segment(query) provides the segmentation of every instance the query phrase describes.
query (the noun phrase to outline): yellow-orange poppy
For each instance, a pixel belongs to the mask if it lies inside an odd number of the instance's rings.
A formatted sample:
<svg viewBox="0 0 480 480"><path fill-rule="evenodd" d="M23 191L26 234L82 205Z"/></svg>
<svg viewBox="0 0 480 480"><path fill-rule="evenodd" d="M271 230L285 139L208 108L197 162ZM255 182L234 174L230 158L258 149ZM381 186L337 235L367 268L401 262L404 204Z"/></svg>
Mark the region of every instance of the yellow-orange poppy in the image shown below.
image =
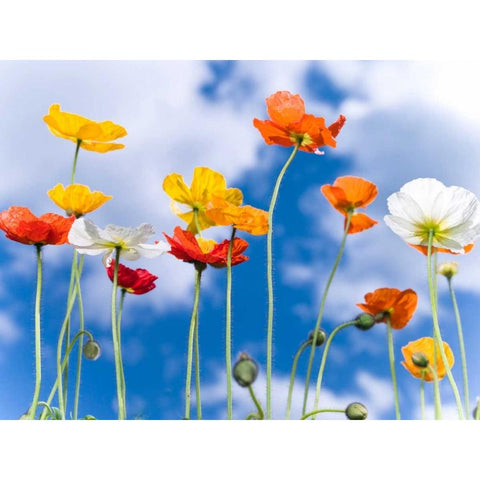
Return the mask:
<svg viewBox="0 0 480 480"><path fill-rule="evenodd" d="M59 137L73 141L75 143L80 143L80 147L86 150L93 151L101 153L124 148L124 144L114 143L113 141L127 135L125 128L110 121L97 122L76 114L60 111L60 104L54 104L50 106L48 115L43 117L51 133Z"/></svg>

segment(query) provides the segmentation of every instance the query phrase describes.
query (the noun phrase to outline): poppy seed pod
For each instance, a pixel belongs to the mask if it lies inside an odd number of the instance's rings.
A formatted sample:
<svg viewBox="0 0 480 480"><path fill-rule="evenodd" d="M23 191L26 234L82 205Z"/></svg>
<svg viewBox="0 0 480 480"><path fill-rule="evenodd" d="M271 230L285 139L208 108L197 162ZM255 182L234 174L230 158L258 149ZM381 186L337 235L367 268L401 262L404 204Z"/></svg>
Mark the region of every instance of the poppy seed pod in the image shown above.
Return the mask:
<svg viewBox="0 0 480 480"><path fill-rule="evenodd" d="M236 382L242 387L248 387L253 384L257 377L258 373L258 366L256 362L246 353L241 353L238 359L233 368L233 376Z"/></svg>
<svg viewBox="0 0 480 480"><path fill-rule="evenodd" d="M426 368L428 366L429 362L425 355L421 352L416 352L412 354L411 358L413 363L417 366L422 368Z"/></svg>
<svg viewBox="0 0 480 480"><path fill-rule="evenodd" d="M355 325L358 328L362 330L368 330L374 326L375 324L375 317L367 313L362 313L357 316L354 320L356 322Z"/></svg>
<svg viewBox="0 0 480 480"><path fill-rule="evenodd" d="M96 360L100 357L101 353L101 348L99 344L94 340L90 340L84 345L83 349L83 353L86 358L90 360Z"/></svg>
<svg viewBox="0 0 480 480"><path fill-rule="evenodd" d="M346 408L345 413L348 419L353 420L365 420L367 417L368 412L366 407L362 404L358 402L356 402L349 404Z"/></svg>
<svg viewBox="0 0 480 480"><path fill-rule="evenodd" d="M316 346L320 346L324 344L327 338L327 334L325 330L321 328L317 331ZM308 338L308 342L312 344L314 336L314 331L310 331Z"/></svg>

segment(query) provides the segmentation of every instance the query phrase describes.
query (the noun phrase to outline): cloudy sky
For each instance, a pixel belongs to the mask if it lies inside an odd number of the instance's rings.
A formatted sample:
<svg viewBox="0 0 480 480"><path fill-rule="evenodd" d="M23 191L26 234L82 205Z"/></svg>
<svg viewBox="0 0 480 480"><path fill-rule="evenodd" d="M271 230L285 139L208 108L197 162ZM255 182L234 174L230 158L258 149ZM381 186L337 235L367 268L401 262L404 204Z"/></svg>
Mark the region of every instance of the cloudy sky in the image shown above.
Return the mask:
<svg viewBox="0 0 480 480"><path fill-rule="evenodd" d="M376 183L380 194L367 211L380 225L348 238L345 254L329 294L323 326L329 331L355 316L365 293L381 287L412 288L419 294L419 309L407 328L394 334L402 417L418 417L419 384L400 366L400 347L412 340L431 334L425 258L406 245L383 224L387 197L413 178L430 177L480 193L480 113L476 92L480 80L477 65L470 63L375 61L323 62L292 61L184 62L157 62L0 61L0 155L3 174L0 178L0 210L16 205L27 206L35 213L59 212L45 193L57 183L69 183L74 144L51 135L42 119L51 104L96 120L111 120L127 128L126 149L102 155L81 150L76 180L115 198L89 217L97 224L138 225L144 221L153 225L159 240L181 222L169 210L169 200L162 188L163 177L175 171L190 182L194 166L207 166L223 173L229 185L243 189L245 202L266 210L276 176L290 152L286 148L266 145L252 124L252 118L266 118L265 98L279 89L302 95L308 112L333 122L341 112L348 118L335 149L326 149L323 157L300 152L284 179L275 215L275 337L273 414L283 419L292 357L313 327L322 292L342 236L342 220L320 193L320 187L341 175L358 175ZM179 419L183 416L183 394L188 326L193 298L193 268L165 254L162 258L128 265L147 268L158 276L157 289L146 295L126 298L122 332L127 390L127 410L130 418ZM0 418L17 418L30 406L34 380L33 317L35 266L34 249L0 238ZM337 336L328 359L321 405L339 409L356 400L367 404L370 418L388 419L394 416L385 327L380 324L366 333L349 328ZM100 341L104 354L97 362L84 362L80 414L115 419L115 377L109 326L110 283L98 257L86 257L82 283L87 327ZM261 373L254 388L262 402L265 396L266 285L265 238L247 236L249 261L233 269L233 354L246 350L259 362ZM205 418L226 418L224 355L224 311L225 271L209 269L205 272L200 311L200 349L202 365L202 398ZM44 401L54 381L56 340L63 317L72 251L69 246L45 247L45 279L42 309L44 377L41 396ZM454 279L465 331L472 405L480 391L480 381L475 373L480 362L476 341L480 332L477 320L480 253L475 249L467 256L457 258L461 273ZM440 278L440 319L444 338L452 347L457 359L453 372L462 391L460 360L454 320L445 282ZM253 408L246 391L234 385L234 418L244 418ZM293 418L299 414L306 363L303 358L294 392ZM448 383L442 381L442 400L448 417L453 399ZM208 235L218 240L228 237L228 229L208 230ZM427 401L433 402L427 387Z"/></svg>

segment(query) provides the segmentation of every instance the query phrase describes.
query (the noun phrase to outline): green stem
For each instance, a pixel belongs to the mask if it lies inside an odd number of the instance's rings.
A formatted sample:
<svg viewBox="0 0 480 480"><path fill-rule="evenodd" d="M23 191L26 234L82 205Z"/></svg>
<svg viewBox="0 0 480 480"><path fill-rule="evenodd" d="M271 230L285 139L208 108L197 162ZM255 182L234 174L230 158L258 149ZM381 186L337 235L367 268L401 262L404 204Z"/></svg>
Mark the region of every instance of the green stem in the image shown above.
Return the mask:
<svg viewBox="0 0 480 480"><path fill-rule="evenodd" d="M288 394L287 402L286 417L287 420L290 419L290 414L292 397L295 378L298 361L301 355L306 348L310 343L308 340L301 344L294 358L291 371L289 387Z"/></svg>
<svg viewBox="0 0 480 480"><path fill-rule="evenodd" d="M39 401L38 404L38 406L43 406L47 411L47 416L49 415L53 418L54 418L54 414L49 404L45 402L41 401Z"/></svg>
<svg viewBox="0 0 480 480"><path fill-rule="evenodd" d="M71 177L71 182L69 183L73 184L74 182L75 175L76 171L77 160L80 146L83 140L77 139L76 146L75 154L74 157L72 170Z"/></svg>
<svg viewBox="0 0 480 480"><path fill-rule="evenodd" d="M314 406L314 410L318 409L321 387L326 361L326 360L330 346L334 338L338 332L345 328L356 324L356 321L349 321L351 322L346 322L336 327L328 337L322 357L321 363L317 379L316 388L316 393ZM303 412L302 415L306 415Z"/></svg>
<svg viewBox="0 0 480 480"><path fill-rule="evenodd" d="M334 412L337 413L345 413L345 409L319 409L308 413L302 416L300 420L304 420L310 417L320 413Z"/></svg>
<svg viewBox="0 0 480 480"><path fill-rule="evenodd" d="M434 398L435 416L435 420L441 420L442 416L441 409L441 405L439 389L439 381L436 368L435 368L430 365L428 367L433 377L434 387Z"/></svg>
<svg viewBox="0 0 480 480"><path fill-rule="evenodd" d="M199 349L198 326L198 309L197 312L195 322L194 340L195 358L195 378L196 396L195 398L197 414L197 419L200 420L202 419L201 394L200 387L200 362Z"/></svg>
<svg viewBox="0 0 480 480"><path fill-rule="evenodd" d="M431 258L434 230L429 231L427 260L428 278L428 283L430 292L430 296L432 312L433 325L436 339L437 339L440 353L446 372L448 378L455 397L459 418L464 420L461 401L457 386L454 379L447 359L439 326L436 305L436 294L433 285L431 262Z"/></svg>
<svg viewBox="0 0 480 480"><path fill-rule="evenodd" d="M389 358L392 380L394 395L395 411L396 419L399 420L401 419L400 413L399 402L398 389L395 368L394 350L393 343L393 338L391 325L391 321L389 315L386 315L387 331L388 344Z"/></svg>
<svg viewBox="0 0 480 480"><path fill-rule="evenodd" d="M82 365L83 347L83 336L80 335L78 345L77 362L76 377L75 392L74 396L73 419L76 420L78 415L78 409L80 388L81 372ZM78 298L79 318L79 327L80 331L84 331L84 320L83 303L80 284L80 273L83 269L84 257L83 253L80 257L79 267L76 272L76 290Z"/></svg>
<svg viewBox="0 0 480 480"><path fill-rule="evenodd" d="M263 420L265 417L264 412L262 408L260 403L254 393L253 389L251 385L249 385L248 388L251 397L257 409L258 413L254 414L247 415L247 419L254 418L258 419L259 420Z"/></svg>
<svg viewBox="0 0 480 480"><path fill-rule="evenodd" d="M228 249L227 258L227 274L226 297L226 333L225 350L226 372L227 398L227 418L232 421L232 381L231 376L232 376L231 353L231 307L232 285L231 262L233 244L237 228L233 227Z"/></svg>
<svg viewBox="0 0 480 480"><path fill-rule="evenodd" d="M122 390L122 379L121 375L123 369L121 357L121 348L117 328L116 300L118 281L119 258L120 258L121 247L115 247L115 263L113 283L112 287L111 306L111 317L112 335L115 363L115 367L117 391L118 411L118 420L126 420L126 409L124 393Z"/></svg>
<svg viewBox="0 0 480 480"><path fill-rule="evenodd" d="M185 419L190 420L191 380L192 362L196 320L198 311L201 279L201 269L196 268L195 281L195 288L194 301L190 324L188 342L187 365L185 392Z"/></svg>
<svg viewBox="0 0 480 480"><path fill-rule="evenodd" d="M421 419L424 420L425 418L425 393L424 391L425 381L424 377L426 373L422 372L422 377L420 385L420 401L421 415Z"/></svg>
<svg viewBox="0 0 480 480"><path fill-rule="evenodd" d="M42 277L42 266L41 245L37 244L36 246L37 268L37 282L35 306L35 386L32 404L29 410L29 419L35 420L36 412L40 393L41 381L41 329L40 306L41 299Z"/></svg>
<svg viewBox="0 0 480 480"><path fill-rule="evenodd" d="M273 232L273 215L276 203L281 182L286 171L293 160L299 148L301 141L298 140L292 152L280 172L277 178L270 203L268 214L268 219L269 229L267 235L267 277L268 299L267 334L267 354L266 377L266 411L267 419L271 419L271 388L272 366L273 323L273 311L274 307L273 286L272 244Z"/></svg>
<svg viewBox="0 0 480 480"><path fill-rule="evenodd" d="M94 340L93 336L90 332L83 330L85 331L79 331L73 338L70 344L66 350L63 360L61 364L61 370L63 371L67 363L68 358L77 340L83 335L87 335L92 342ZM57 390L58 386L58 376L56 381L50 392L48 399L46 403L50 405ZM44 409L40 417L40 420L44 420L46 417L46 410Z"/></svg>
<svg viewBox="0 0 480 480"><path fill-rule="evenodd" d="M320 328L322 318L329 289L343 254L344 249L353 212L351 209L348 213L346 220L343 238L334 264L328 279L321 301L320 307L315 326L309 358L305 383L304 396L302 410L302 415L305 415L310 383L310 379L318 333Z"/></svg>
<svg viewBox="0 0 480 480"><path fill-rule="evenodd" d="M126 290L122 288L121 290L121 294L119 302L117 317L117 328L118 344L121 345L121 323L123 308L124 301L126 293ZM126 386L124 373L123 362L120 362L121 389L123 398L126 398Z"/></svg>
<svg viewBox="0 0 480 480"><path fill-rule="evenodd" d="M480 399L476 401L478 402L477 403L475 415L475 420L480 420Z"/></svg>
<svg viewBox="0 0 480 480"><path fill-rule="evenodd" d="M198 208L194 208L193 210L194 216L195 226L197 230L197 233L201 239L202 236L199 222L198 217Z"/></svg>
<svg viewBox="0 0 480 480"><path fill-rule="evenodd" d="M460 315L456 298L452 284L451 278L447 278L453 305L456 320L461 356L464 390L465 414L467 420L469 417L470 408L469 403L469 392L468 381L467 368L466 355L464 341L463 332Z"/></svg>

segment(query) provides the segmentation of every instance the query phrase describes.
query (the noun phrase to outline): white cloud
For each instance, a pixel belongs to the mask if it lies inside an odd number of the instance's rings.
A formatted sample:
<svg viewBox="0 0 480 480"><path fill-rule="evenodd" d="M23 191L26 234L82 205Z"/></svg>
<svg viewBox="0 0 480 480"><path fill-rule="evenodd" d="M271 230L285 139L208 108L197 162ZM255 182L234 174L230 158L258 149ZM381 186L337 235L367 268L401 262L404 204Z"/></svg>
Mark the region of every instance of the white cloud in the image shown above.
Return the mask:
<svg viewBox="0 0 480 480"><path fill-rule="evenodd" d="M0 312L0 341L4 344L10 344L16 342L20 338L21 334L21 330L13 318L8 314L4 312Z"/></svg>

